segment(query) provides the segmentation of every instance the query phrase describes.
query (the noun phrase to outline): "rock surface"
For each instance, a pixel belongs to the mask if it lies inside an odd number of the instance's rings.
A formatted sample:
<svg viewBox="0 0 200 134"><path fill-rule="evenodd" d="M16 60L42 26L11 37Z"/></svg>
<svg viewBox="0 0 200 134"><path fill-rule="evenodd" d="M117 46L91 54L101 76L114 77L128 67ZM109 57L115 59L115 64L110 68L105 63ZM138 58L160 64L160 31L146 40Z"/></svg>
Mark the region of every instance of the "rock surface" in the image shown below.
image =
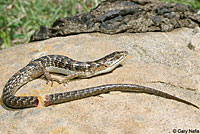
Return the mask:
<svg viewBox="0 0 200 134"><path fill-rule="evenodd" d="M29 41L35 41L47 39L52 37L72 35L77 34L84 33L97 32L109 34L115 34L124 32L131 33L136 33L158 31L170 31L177 28L186 27L193 28L196 26L200 26L200 15L189 6L188 5L172 3L167 3L161 2L157 0L107 0L100 3L97 7L90 11L90 12L74 16L64 18L60 18L55 21L52 27L41 26L39 31L36 31Z"/></svg>
<svg viewBox="0 0 200 134"><path fill-rule="evenodd" d="M200 49L200 28L198 27L197 26L194 30L194 34L195 34L192 38L189 44L188 43L188 47L192 50L198 51L199 53Z"/></svg>
<svg viewBox="0 0 200 134"><path fill-rule="evenodd" d="M200 106L200 65L199 52L189 48L188 45L195 34L192 29L183 28L164 33L160 32L139 33L135 34L127 33L115 35L108 35L96 33L82 34L65 37L58 37L43 41L31 43L14 47L6 50L2 50L0 54L0 77L1 81L0 86L2 89L10 77L16 72L27 64L31 59L41 57L39 56L50 54L59 54L66 55L74 59L82 61L94 60L102 57L116 50L127 50L129 54L122 67L117 68L113 72L88 79L74 80L70 82L67 86L60 85L55 82L52 88L50 84L46 85L46 81L43 79L34 80L23 87L17 92L17 95L35 95L40 96L40 105L36 108L32 108L13 111L0 106L0 133L9 134L41 134L46 133L55 134L59 133L72 134L137 134L158 134L178 132L178 130L200 130L200 110L182 103L148 94L112 92L108 94L104 94L97 96L52 106L44 107L42 101L44 95L52 93L61 92L80 89L93 86L114 83L122 83L137 84L154 88L174 95ZM56 77L62 78L64 76L56 75Z"/></svg>

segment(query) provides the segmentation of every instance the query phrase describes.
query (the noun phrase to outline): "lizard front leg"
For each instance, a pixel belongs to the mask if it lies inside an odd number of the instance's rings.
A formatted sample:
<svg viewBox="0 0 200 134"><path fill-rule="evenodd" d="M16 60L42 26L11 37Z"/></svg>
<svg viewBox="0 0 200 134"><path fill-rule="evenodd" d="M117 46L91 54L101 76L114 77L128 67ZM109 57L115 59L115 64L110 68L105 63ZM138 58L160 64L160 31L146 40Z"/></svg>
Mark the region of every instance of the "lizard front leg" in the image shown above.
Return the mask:
<svg viewBox="0 0 200 134"><path fill-rule="evenodd" d="M62 83L59 79L55 78L52 78L49 72L44 68L43 69L43 74L45 77L47 81L47 85L49 81L51 82L51 86L53 86L53 81L55 81L60 84Z"/></svg>

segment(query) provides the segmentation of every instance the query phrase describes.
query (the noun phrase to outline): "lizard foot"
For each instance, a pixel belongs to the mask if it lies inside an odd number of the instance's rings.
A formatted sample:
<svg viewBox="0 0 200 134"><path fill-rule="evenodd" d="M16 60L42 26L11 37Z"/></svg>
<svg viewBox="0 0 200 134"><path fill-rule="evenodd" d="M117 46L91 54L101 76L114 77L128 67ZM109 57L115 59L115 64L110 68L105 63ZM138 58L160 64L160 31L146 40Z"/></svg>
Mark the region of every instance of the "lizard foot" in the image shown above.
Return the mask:
<svg viewBox="0 0 200 134"><path fill-rule="evenodd" d="M63 83L61 81L55 78L49 78L49 80L48 78L46 83L47 85L50 81L51 83L51 88L53 85L54 80L55 81L60 84Z"/></svg>

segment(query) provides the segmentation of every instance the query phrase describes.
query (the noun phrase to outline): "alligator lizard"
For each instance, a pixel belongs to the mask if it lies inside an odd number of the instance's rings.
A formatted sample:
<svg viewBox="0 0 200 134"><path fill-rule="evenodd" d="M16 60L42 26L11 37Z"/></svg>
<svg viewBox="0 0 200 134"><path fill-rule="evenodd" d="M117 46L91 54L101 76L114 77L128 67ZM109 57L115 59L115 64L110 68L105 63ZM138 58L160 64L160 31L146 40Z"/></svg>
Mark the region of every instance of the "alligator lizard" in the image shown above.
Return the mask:
<svg viewBox="0 0 200 134"><path fill-rule="evenodd" d="M38 105L39 101L37 96L15 96L15 94L22 86L26 84L30 81L35 79L43 75L44 75L48 84L49 80L53 85L53 81L60 83L66 83L70 80L76 78L87 78L95 76L100 74L109 72L116 68L126 57L129 53L126 51L116 51L100 59L93 61L88 62L84 62L76 61L72 59L62 55L47 55L31 61L30 63L20 70L9 79L5 86L3 90L2 97L2 101L7 107L14 108L24 108L35 107ZM87 88L79 90L61 93L46 95L45 100L45 106L62 103L75 100L84 98L105 93L112 91L138 92L146 93L155 95L171 99L199 108L199 107L187 101L174 96L152 88L131 84L109 84L95 87ZM60 73L66 75L65 79L61 81L55 78L51 78L50 72Z"/></svg>

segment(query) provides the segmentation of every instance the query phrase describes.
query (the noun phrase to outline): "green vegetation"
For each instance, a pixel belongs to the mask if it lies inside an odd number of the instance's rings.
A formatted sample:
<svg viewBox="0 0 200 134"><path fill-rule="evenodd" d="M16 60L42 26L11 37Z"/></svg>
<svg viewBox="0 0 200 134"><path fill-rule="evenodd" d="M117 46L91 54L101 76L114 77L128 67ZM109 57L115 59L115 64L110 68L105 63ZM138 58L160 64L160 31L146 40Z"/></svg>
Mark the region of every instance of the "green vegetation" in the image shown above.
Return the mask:
<svg viewBox="0 0 200 134"><path fill-rule="evenodd" d="M61 18L77 14L78 13L87 12L92 8L96 6L101 0L28 0L30 1L24 0L1 0L0 3L0 49L8 48L12 46L13 45L19 44L26 43L29 41L30 37L34 32L34 31L38 30L41 25L50 26L51 26L54 21L58 18ZM200 1L198 0L163 0L161 1L176 2L180 2L182 3L191 5L192 7L196 9L200 9Z"/></svg>
<svg viewBox="0 0 200 134"><path fill-rule="evenodd" d="M27 0L1 0L0 3L0 49L7 48L11 47L11 43L13 45L24 43L26 43L29 41L30 37L34 32L36 30L38 30L41 25L50 26L57 18L61 18L77 14L78 13L86 12L90 10L92 8L96 6L98 1L90 0Z"/></svg>

